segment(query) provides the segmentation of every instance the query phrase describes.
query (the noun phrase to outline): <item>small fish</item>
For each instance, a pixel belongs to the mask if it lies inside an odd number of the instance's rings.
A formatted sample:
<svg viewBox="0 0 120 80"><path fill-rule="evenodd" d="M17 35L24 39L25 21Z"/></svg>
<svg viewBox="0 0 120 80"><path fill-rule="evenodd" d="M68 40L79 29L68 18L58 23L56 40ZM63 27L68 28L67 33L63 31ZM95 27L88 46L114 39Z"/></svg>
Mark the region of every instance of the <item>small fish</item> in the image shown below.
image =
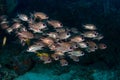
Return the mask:
<svg viewBox="0 0 120 80"><path fill-rule="evenodd" d="M42 59L44 62L44 64L47 64L52 62L51 58L50 57L46 57L46 56Z"/></svg>
<svg viewBox="0 0 120 80"><path fill-rule="evenodd" d="M88 32L84 32L82 35L87 38L96 38L98 35L99 34L95 31L86 31Z"/></svg>
<svg viewBox="0 0 120 80"><path fill-rule="evenodd" d="M17 16L20 20L25 21L29 21L28 16L24 14L18 14Z"/></svg>
<svg viewBox="0 0 120 80"><path fill-rule="evenodd" d="M7 38L6 35L3 39L2 47L3 46L7 45L6 44Z"/></svg>
<svg viewBox="0 0 120 80"><path fill-rule="evenodd" d="M37 22L39 23L34 23L34 26L38 26L40 29L44 29L48 26L43 22Z"/></svg>
<svg viewBox="0 0 120 80"><path fill-rule="evenodd" d="M91 41L87 41L86 43L88 44L87 51L90 52L96 52L94 51L98 49L98 48L97 44L95 42Z"/></svg>
<svg viewBox="0 0 120 80"><path fill-rule="evenodd" d="M88 47L87 43L83 42L78 43L79 47L82 48L87 48Z"/></svg>
<svg viewBox="0 0 120 80"><path fill-rule="evenodd" d="M104 38L104 36L100 34L98 34L97 37L93 38L93 40L98 40L99 41Z"/></svg>
<svg viewBox="0 0 120 80"><path fill-rule="evenodd" d="M44 64L51 63L52 61L48 54L49 53L41 53L36 55L40 58L40 60L44 61Z"/></svg>
<svg viewBox="0 0 120 80"><path fill-rule="evenodd" d="M101 43L99 45L98 43L98 48L101 49L106 49L107 47L105 44Z"/></svg>
<svg viewBox="0 0 120 80"><path fill-rule="evenodd" d="M13 23L11 27L10 27L5 30L9 33L13 32L15 29L16 31L22 27L22 24L18 22L14 22L16 23Z"/></svg>
<svg viewBox="0 0 120 80"><path fill-rule="evenodd" d="M46 22L54 28L59 28L63 27L63 25L60 21L54 20L49 20Z"/></svg>
<svg viewBox="0 0 120 80"><path fill-rule="evenodd" d="M49 56L48 53L44 53L36 52L36 55L39 57L43 56L47 56L48 57Z"/></svg>
<svg viewBox="0 0 120 80"><path fill-rule="evenodd" d="M32 45L28 47L27 52L35 52L42 49L44 47L40 45Z"/></svg>
<svg viewBox="0 0 120 80"><path fill-rule="evenodd" d="M42 32L39 27L33 24L29 24L29 30L31 30L35 33L42 33Z"/></svg>
<svg viewBox="0 0 120 80"><path fill-rule="evenodd" d="M65 33L59 33L57 37L59 38L57 39L63 40L67 39L72 35L68 32L63 32Z"/></svg>
<svg viewBox="0 0 120 80"><path fill-rule="evenodd" d="M22 21L18 18L13 18L12 21L16 23L16 22L20 23Z"/></svg>
<svg viewBox="0 0 120 80"><path fill-rule="evenodd" d="M18 32L17 35L17 36L29 39L33 39L34 37L34 36L31 32L27 31L20 31L22 32Z"/></svg>
<svg viewBox="0 0 120 80"><path fill-rule="evenodd" d="M68 66L68 64L67 60L63 59L61 59L60 62L61 66Z"/></svg>
<svg viewBox="0 0 120 80"><path fill-rule="evenodd" d="M26 26L23 26L19 28L18 31L21 32L28 31L26 28Z"/></svg>
<svg viewBox="0 0 120 80"><path fill-rule="evenodd" d="M2 24L7 23L8 25L9 21L5 20L1 21L0 24Z"/></svg>
<svg viewBox="0 0 120 80"><path fill-rule="evenodd" d="M62 33L66 32L66 29L64 28L56 28L55 30L57 31L55 32Z"/></svg>
<svg viewBox="0 0 120 80"><path fill-rule="evenodd" d="M54 45L54 40L52 38L48 37L44 38L39 39L43 41L42 42L48 46L52 45L53 43Z"/></svg>
<svg viewBox="0 0 120 80"><path fill-rule="evenodd" d="M8 23L3 23L1 24L0 25L1 29L2 29L6 30L8 27L9 29L9 27Z"/></svg>
<svg viewBox="0 0 120 80"><path fill-rule="evenodd" d="M55 51L64 53L72 50L70 50L70 49L64 46L60 46L56 47Z"/></svg>
<svg viewBox="0 0 120 80"><path fill-rule="evenodd" d="M40 40L37 41L33 43L36 45L39 45L43 47L45 47L45 44Z"/></svg>
<svg viewBox="0 0 120 80"><path fill-rule="evenodd" d="M85 55L83 51L79 50L75 50L75 51L68 52L68 54L79 57L80 56L84 56Z"/></svg>
<svg viewBox="0 0 120 80"><path fill-rule="evenodd" d="M47 33L48 36L54 39L57 39L58 35L59 34L55 32L54 32Z"/></svg>
<svg viewBox="0 0 120 80"><path fill-rule="evenodd" d="M79 57L78 56L70 55L69 56L73 61L78 62L79 62Z"/></svg>
<svg viewBox="0 0 120 80"><path fill-rule="evenodd" d="M74 50L78 48L79 48L78 43L74 42L70 42L71 46L70 48Z"/></svg>
<svg viewBox="0 0 120 80"><path fill-rule="evenodd" d="M71 49L71 44L67 43L61 43L59 44L55 43L50 46L49 47L50 50L53 51L57 51L59 54L59 52L63 54L65 52L74 50L73 49L72 47Z"/></svg>
<svg viewBox="0 0 120 80"><path fill-rule="evenodd" d="M61 51L55 51L54 55L55 54L56 54L60 56L64 56L64 53Z"/></svg>
<svg viewBox="0 0 120 80"><path fill-rule="evenodd" d="M59 60L59 55L57 54L52 54L51 57L55 60Z"/></svg>
<svg viewBox="0 0 120 80"><path fill-rule="evenodd" d="M89 30L96 30L97 29L95 25L91 24L90 24L83 25L83 28Z"/></svg>
<svg viewBox="0 0 120 80"><path fill-rule="evenodd" d="M71 43L67 42L62 42L58 44L60 45L58 46L56 46L56 51L59 51L64 53L65 52L73 51L73 48L71 47Z"/></svg>
<svg viewBox="0 0 120 80"><path fill-rule="evenodd" d="M13 29L17 29L21 27L23 25L21 23L17 22L16 22L12 24L11 28Z"/></svg>
<svg viewBox="0 0 120 80"><path fill-rule="evenodd" d="M10 34L12 31L13 33L13 28L10 27L5 30Z"/></svg>
<svg viewBox="0 0 120 80"><path fill-rule="evenodd" d="M43 29L44 29L48 26L46 24L42 22L37 22L39 23L35 23L33 24L29 23L29 29L33 31L35 33L41 33Z"/></svg>
<svg viewBox="0 0 120 80"><path fill-rule="evenodd" d="M51 51L55 51L56 50L56 46L57 45L53 44L49 46L49 48Z"/></svg>
<svg viewBox="0 0 120 80"><path fill-rule="evenodd" d="M80 31L76 28L71 28L69 31L75 34L80 33Z"/></svg>
<svg viewBox="0 0 120 80"><path fill-rule="evenodd" d="M84 41L84 38L81 36L76 36L72 38L71 39L72 42L77 42L78 43Z"/></svg>
<svg viewBox="0 0 120 80"><path fill-rule="evenodd" d="M48 19L49 18L45 13L41 12L35 12L33 15L35 19L38 18L41 20Z"/></svg>

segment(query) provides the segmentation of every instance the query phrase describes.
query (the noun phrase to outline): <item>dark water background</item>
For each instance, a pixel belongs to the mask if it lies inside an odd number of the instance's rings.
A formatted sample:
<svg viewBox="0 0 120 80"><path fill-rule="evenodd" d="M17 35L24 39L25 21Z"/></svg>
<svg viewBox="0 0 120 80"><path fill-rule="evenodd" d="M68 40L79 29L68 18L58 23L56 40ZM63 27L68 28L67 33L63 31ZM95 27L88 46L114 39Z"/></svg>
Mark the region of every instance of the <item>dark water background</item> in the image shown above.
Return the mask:
<svg viewBox="0 0 120 80"><path fill-rule="evenodd" d="M69 27L75 27L79 29L80 29L81 25L87 23L95 24L98 28L100 33L101 33L106 37L100 42L102 42L106 43L108 47L106 50L102 51L97 51L96 54L90 54L80 58L80 63L78 64L85 66L89 66L94 65L94 68L102 70L116 70L120 71L120 32L120 1L118 0L19 0L19 4L18 5L12 13L8 15L12 16L16 15L18 13L24 13L29 15L30 12L36 12L38 11L46 13L50 18L59 20L65 25ZM72 62L70 62L74 65L76 65L76 63ZM102 67L105 66L106 68ZM119 75L120 74L116 75L119 76ZM117 79L115 80L120 80L118 79Z"/></svg>
<svg viewBox="0 0 120 80"><path fill-rule="evenodd" d="M59 20L65 25L69 27L77 27L79 30L79 26L80 28L82 24L87 23L91 23L97 25L100 31L105 37L102 42L104 42L108 45L108 49L107 50L102 52L97 52L99 53L94 56L97 56L97 60L95 59L96 60L89 59L95 62L100 61L105 62L109 69L110 68L115 68L115 66L118 66L120 62L120 46L119 48L120 42L120 1L118 0L20 0L20 2L18 6L16 8L15 12L22 13L30 14L28 13L31 12L39 11L44 12L50 16L50 18ZM83 63L85 62L82 59ZM87 58L86 56L85 58Z"/></svg>

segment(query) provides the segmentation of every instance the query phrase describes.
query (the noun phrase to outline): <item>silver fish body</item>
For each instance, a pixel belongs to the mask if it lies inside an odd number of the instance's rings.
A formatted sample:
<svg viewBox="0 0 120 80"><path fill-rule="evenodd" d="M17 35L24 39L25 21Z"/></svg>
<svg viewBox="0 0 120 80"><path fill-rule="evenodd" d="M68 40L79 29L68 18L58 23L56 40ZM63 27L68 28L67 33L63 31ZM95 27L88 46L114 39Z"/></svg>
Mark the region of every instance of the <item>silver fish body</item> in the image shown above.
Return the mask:
<svg viewBox="0 0 120 80"><path fill-rule="evenodd" d="M23 14L19 14L17 15L20 20L24 21L28 21L29 20L27 15Z"/></svg>
<svg viewBox="0 0 120 80"><path fill-rule="evenodd" d="M86 31L88 32L84 32L82 35L87 38L96 38L98 35L99 34L95 31Z"/></svg>
<svg viewBox="0 0 120 80"><path fill-rule="evenodd" d="M87 48L88 47L87 43L83 42L78 43L78 46L81 48Z"/></svg>
<svg viewBox="0 0 120 80"><path fill-rule="evenodd" d="M80 50L76 50L78 51L72 51L67 53L74 56L79 56L77 57L81 56L84 56L84 52Z"/></svg>
<svg viewBox="0 0 120 80"><path fill-rule="evenodd" d="M97 29L95 25L91 24L85 24L87 25L83 25L84 29L91 30L96 30Z"/></svg>
<svg viewBox="0 0 120 80"><path fill-rule="evenodd" d="M27 50L27 52L37 52L35 51L40 50L44 47L40 45L31 45Z"/></svg>

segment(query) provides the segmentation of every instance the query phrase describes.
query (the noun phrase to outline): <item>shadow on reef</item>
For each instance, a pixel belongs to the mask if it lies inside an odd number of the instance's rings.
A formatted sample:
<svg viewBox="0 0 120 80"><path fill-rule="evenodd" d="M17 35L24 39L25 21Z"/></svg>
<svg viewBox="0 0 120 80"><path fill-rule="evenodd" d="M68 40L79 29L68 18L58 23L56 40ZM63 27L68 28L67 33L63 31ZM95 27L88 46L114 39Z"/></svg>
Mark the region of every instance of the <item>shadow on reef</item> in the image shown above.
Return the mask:
<svg viewBox="0 0 120 80"><path fill-rule="evenodd" d="M120 65L120 52L120 47L119 49L120 43L120 39L119 35L120 31L120 10L119 6L115 6L115 1L113 5L112 6L112 2L110 3L111 5L110 5L103 3L103 0L100 1L100 2L96 0L89 1L85 0L76 0L78 1L72 0L58 0L60 1L50 0L27 0L22 2L22 0L21 1L21 2L16 8L13 13L10 14L10 16L14 16L12 15L19 13L23 13L30 14L27 12L31 12L38 11L44 12L50 16L51 18L60 20L64 25L71 27L75 27L79 29L81 29L79 27L83 24L88 23L92 23L96 25L100 30L100 32L106 37L102 40L107 44L108 48L106 50L102 51L98 51L94 53L88 54L80 58L80 62L76 63L70 60L69 59L70 65L70 66L75 65L81 65L85 67L91 67L91 66L95 69L106 70L117 69L118 65ZM36 63L38 64L33 58L34 54L33 56L27 56L26 58L25 53L22 57L20 53L22 49L22 48L17 45L17 47L16 47L16 44L14 47L18 48L18 49L12 51L6 50L4 50L5 48L1 51L0 50L0 63L4 66L9 69L14 69L18 74L22 74L32 69ZM46 66L48 68L56 68L56 70L54 74L61 75L62 73L69 72L69 67L65 68L67 67L60 68L62 67L60 65L58 68L57 63L52 63L48 65L43 65ZM10 39L8 35L8 40L7 45L8 49L12 50L13 49L8 47L12 47L11 44L12 39ZM2 39L0 39L0 43L2 44ZM4 59L1 56L6 56ZM20 57L19 58L16 56L20 55ZM106 5L107 9L105 7ZM3 36L3 34L0 35ZM91 71L90 74L92 73ZM89 77L89 72L88 75Z"/></svg>

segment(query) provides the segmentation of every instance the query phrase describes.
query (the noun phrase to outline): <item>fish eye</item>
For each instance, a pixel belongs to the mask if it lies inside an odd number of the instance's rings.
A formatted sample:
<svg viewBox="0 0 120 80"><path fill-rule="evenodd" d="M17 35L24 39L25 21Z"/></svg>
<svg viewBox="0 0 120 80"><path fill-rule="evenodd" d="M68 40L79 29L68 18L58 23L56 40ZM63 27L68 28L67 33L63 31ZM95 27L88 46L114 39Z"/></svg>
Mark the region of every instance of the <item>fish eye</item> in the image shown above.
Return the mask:
<svg viewBox="0 0 120 80"><path fill-rule="evenodd" d="M97 33L94 34L97 35Z"/></svg>
<svg viewBox="0 0 120 80"><path fill-rule="evenodd" d="M51 59L48 59L48 61L51 61Z"/></svg>
<svg viewBox="0 0 120 80"><path fill-rule="evenodd" d="M67 33L67 35L70 35L70 33Z"/></svg>
<svg viewBox="0 0 120 80"><path fill-rule="evenodd" d="M70 47L70 49L73 49L73 47Z"/></svg>
<svg viewBox="0 0 120 80"><path fill-rule="evenodd" d="M86 43L87 46L90 46L88 45L90 44Z"/></svg>
<svg viewBox="0 0 120 80"><path fill-rule="evenodd" d="M47 25L43 23L43 26L45 26Z"/></svg>
<svg viewBox="0 0 120 80"><path fill-rule="evenodd" d="M103 45L104 48L106 48L106 45Z"/></svg>
<svg viewBox="0 0 120 80"><path fill-rule="evenodd" d="M80 53L83 54L84 54L84 52Z"/></svg>
<svg viewBox="0 0 120 80"><path fill-rule="evenodd" d="M57 59L58 59L58 57L54 57Z"/></svg>
<svg viewBox="0 0 120 80"><path fill-rule="evenodd" d="M78 45L75 45L76 48L78 48Z"/></svg>
<svg viewBox="0 0 120 80"><path fill-rule="evenodd" d="M84 37L80 38L83 40L84 40Z"/></svg>
<svg viewBox="0 0 120 80"><path fill-rule="evenodd" d="M63 63L66 65L69 63L65 62Z"/></svg>
<svg viewBox="0 0 120 80"><path fill-rule="evenodd" d="M60 22L60 26L63 26L62 22L61 24Z"/></svg>
<svg viewBox="0 0 120 80"><path fill-rule="evenodd" d="M97 46L93 47L96 49L97 49Z"/></svg>
<svg viewBox="0 0 120 80"><path fill-rule="evenodd" d="M97 31L96 33L95 31L95 35L98 35Z"/></svg>

